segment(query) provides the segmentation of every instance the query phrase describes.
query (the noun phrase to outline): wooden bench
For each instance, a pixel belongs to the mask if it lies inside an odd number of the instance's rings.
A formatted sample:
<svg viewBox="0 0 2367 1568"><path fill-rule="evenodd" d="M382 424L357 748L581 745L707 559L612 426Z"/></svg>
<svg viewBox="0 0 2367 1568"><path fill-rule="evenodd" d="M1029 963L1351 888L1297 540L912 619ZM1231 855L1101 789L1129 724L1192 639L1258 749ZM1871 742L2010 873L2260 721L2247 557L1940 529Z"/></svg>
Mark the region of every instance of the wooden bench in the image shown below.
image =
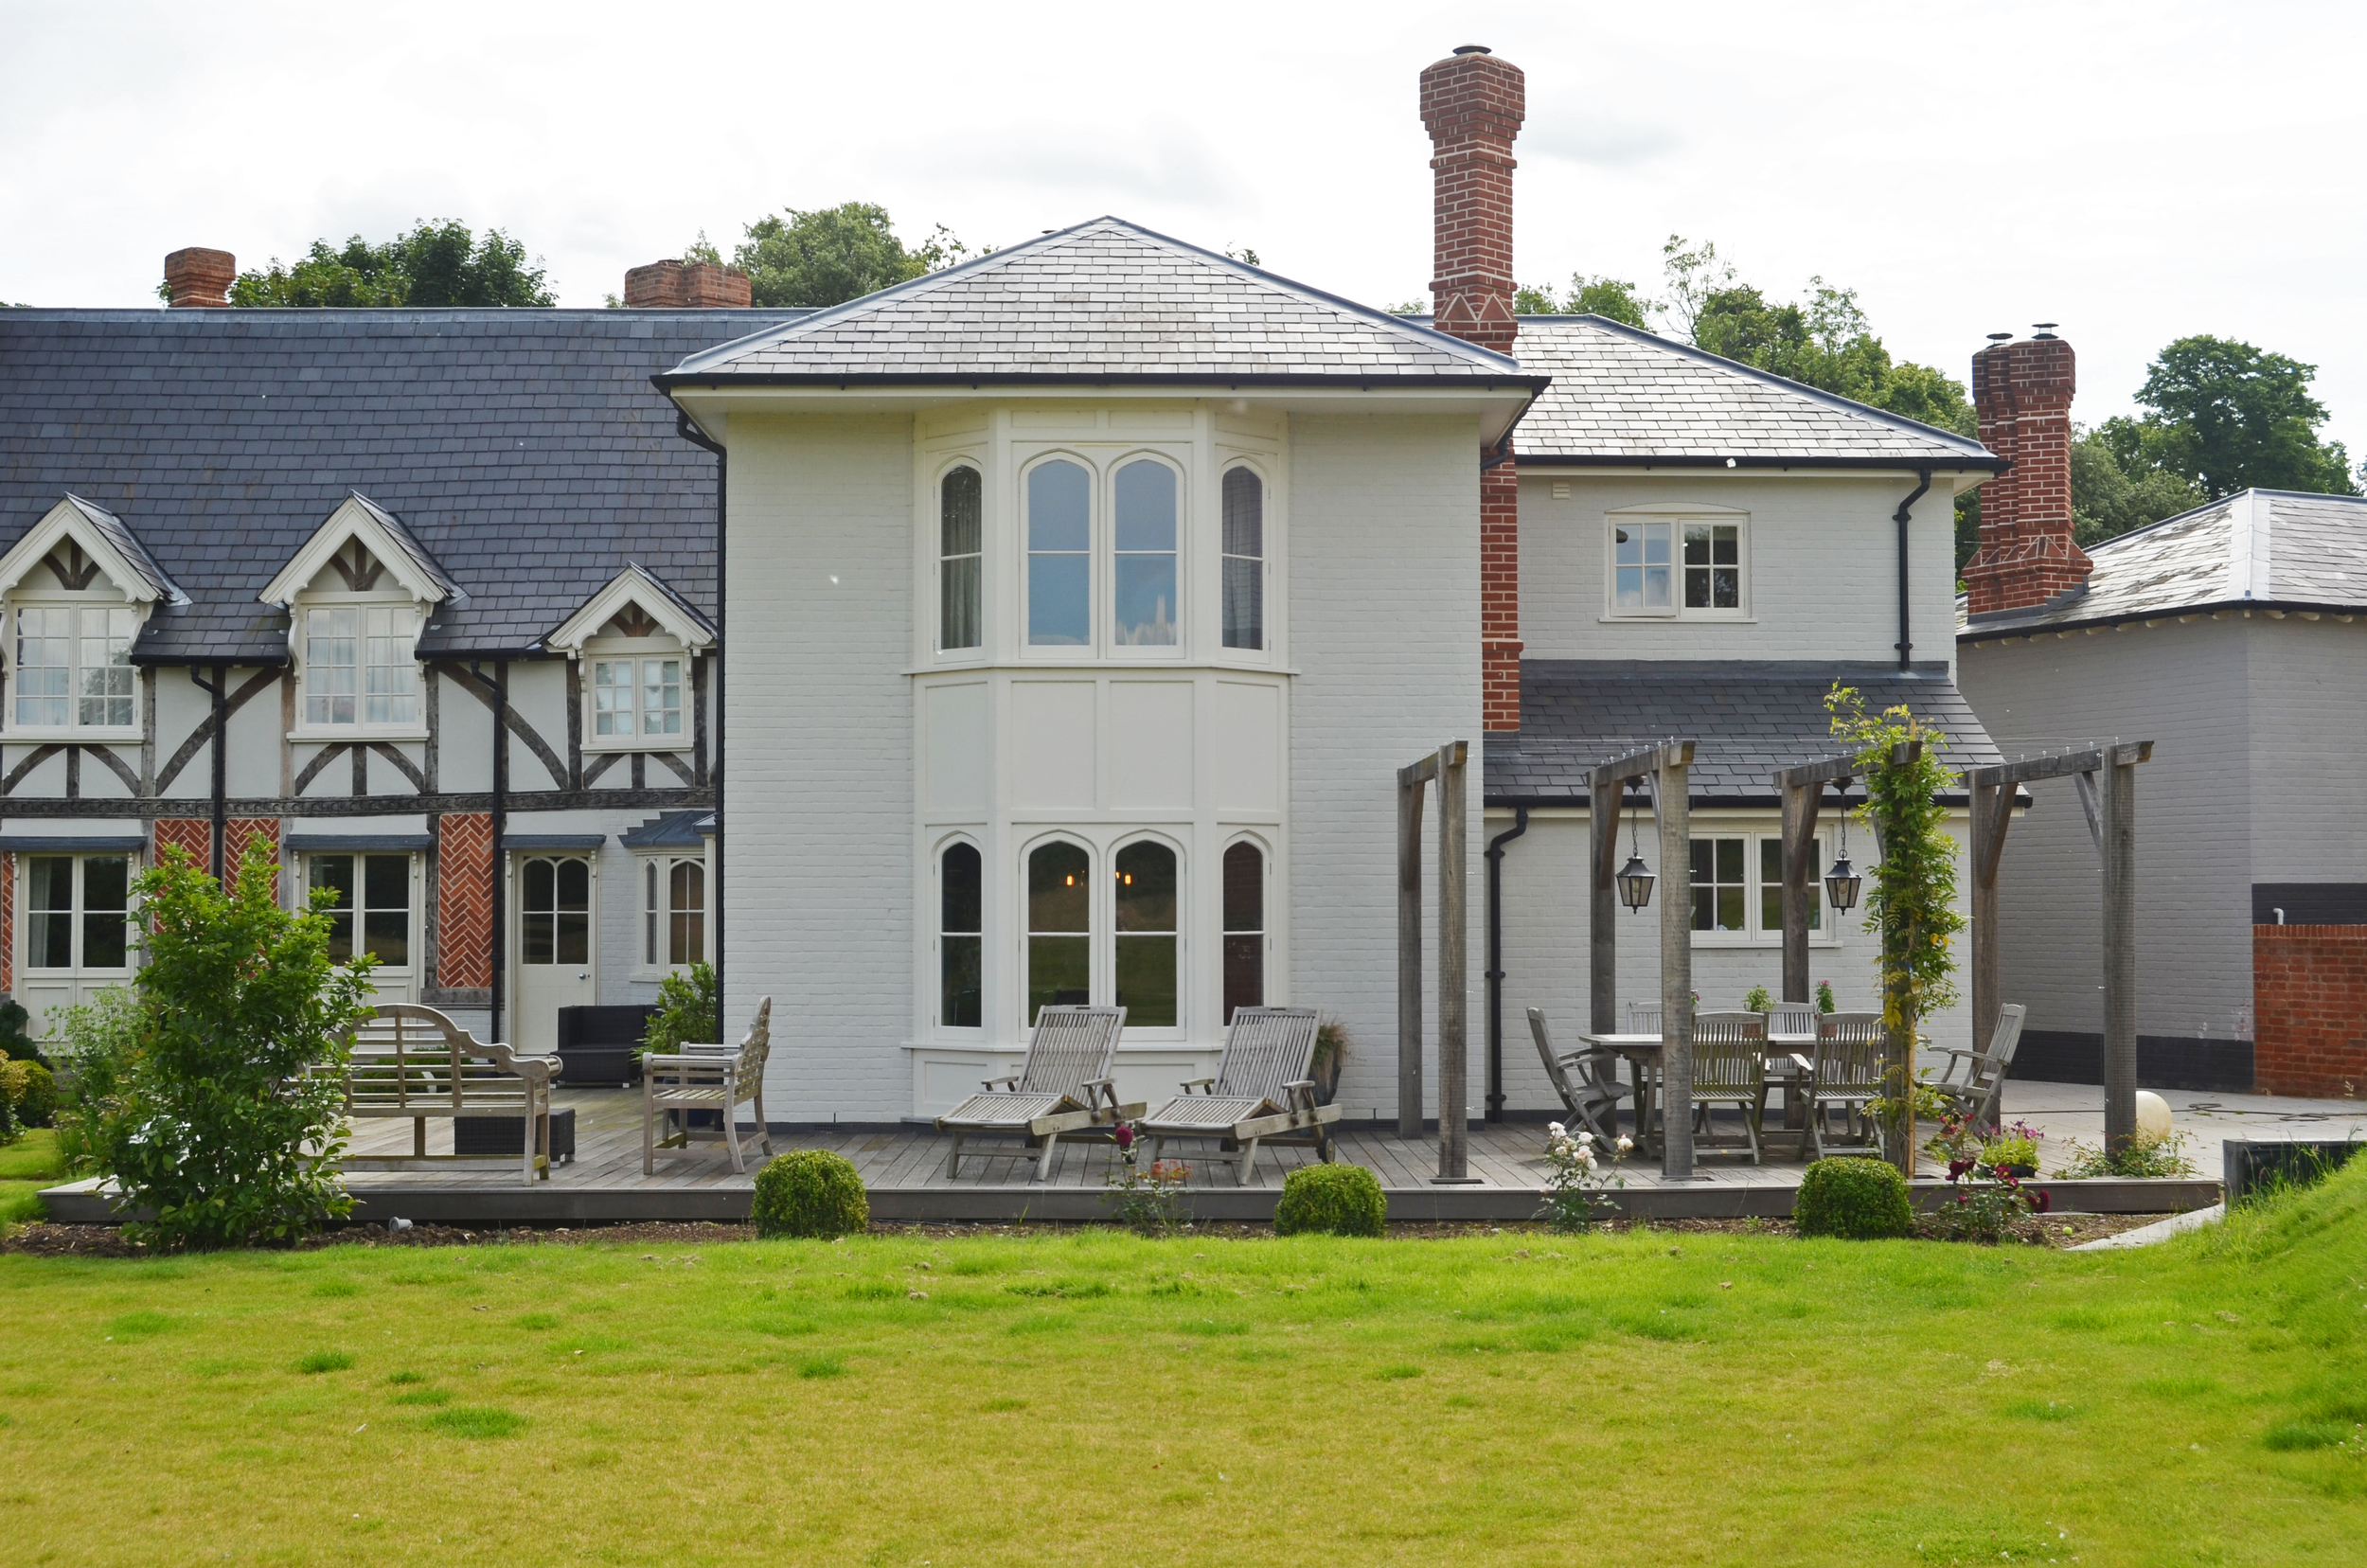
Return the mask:
<svg viewBox="0 0 2367 1568"><path fill-rule="evenodd" d="M519 1054L507 1044L479 1042L442 1012L418 1004L382 1004L351 1035L349 1062L343 1070L346 1115L351 1122L406 1118L414 1123L414 1150L408 1155L350 1155L340 1161L346 1170L401 1170L420 1165L462 1168L520 1168L525 1185L548 1178L551 1086L561 1065L560 1057ZM426 1131L429 1119L505 1118L521 1125L519 1154L427 1154Z"/></svg>

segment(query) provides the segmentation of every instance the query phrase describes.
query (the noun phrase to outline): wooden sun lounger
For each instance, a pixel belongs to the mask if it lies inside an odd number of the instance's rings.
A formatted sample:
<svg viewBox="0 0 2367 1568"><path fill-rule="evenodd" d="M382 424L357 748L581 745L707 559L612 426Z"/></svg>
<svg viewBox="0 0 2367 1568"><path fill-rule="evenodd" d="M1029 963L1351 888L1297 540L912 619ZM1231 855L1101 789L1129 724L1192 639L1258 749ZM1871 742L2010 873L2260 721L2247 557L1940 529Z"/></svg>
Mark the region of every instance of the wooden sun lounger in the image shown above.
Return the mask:
<svg viewBox="0 0 2367 1568"><path fill-rule="evenodd" d="M1143 1104L1120 1105L1111 1075L1112 1058L1126 1014L1126 1008L1048 1005L1040 1009L1025 1057L1018 1072L984 1081L984 1090L935 1120L937 1131L952 1135L945 1174L955 1179L965 1140L979 1135L1024 1139L1035 1167L1030 1181L1044 1180L1060 1135L1109 1126L1141 1114Z"/></svg>
<svg viewBox="0 0 2367 1568"><path fill-rule="evenodd" d="M559 1057L518 1054L507 1044L480 1042L439 1010L413 1004L383 1004L353 1031L349 1064L344 1069L345 1114L350 1120L411 1118L415 1125L414 1150L410 1155L347 1155L339 1163L348 1170L400 1170L420 1165L473 1168L520 1167L525 1185L548 1177L550 1086L561 1064ZM427 1119L522 1118L522 1148L519 1155L429 1155L426 1151Z"/></svg>
<svg viewBox="0 0 2367 1568"><path fill-rule="evenodd" d="M1173 1138L1219 1139L1235 1150L1237 1185L1248 1186L1260 1142L1312 1142L1325 1163L1333 1158L1329 1127L1342 1116L1343 1107L1316 1103L1311 1073L1319 1019L1313 1009L1243 1007L1236 1009L1215 1076L1184 1083L1184 1093L1139 1119L1137 1131L1152 1139L1153 1160L1160 1158L1166 1141Z"/></svg>

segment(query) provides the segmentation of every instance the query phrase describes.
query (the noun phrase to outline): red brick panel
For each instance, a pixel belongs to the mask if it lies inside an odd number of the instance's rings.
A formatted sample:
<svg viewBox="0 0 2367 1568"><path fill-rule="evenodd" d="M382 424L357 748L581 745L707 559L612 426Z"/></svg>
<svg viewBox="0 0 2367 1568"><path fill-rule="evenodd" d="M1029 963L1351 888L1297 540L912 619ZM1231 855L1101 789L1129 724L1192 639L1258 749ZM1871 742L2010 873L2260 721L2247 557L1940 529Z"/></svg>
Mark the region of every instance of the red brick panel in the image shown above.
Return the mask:
<svg viewBox="0 0 2367 1568"><path fill-rule="evenodd" d="M447 813L439 818L436 986L446 989L489 988L491 982L492 825L489 813Z"/></svg>
<svg viewBox="0 0 2367 1568"><path fill-rule="evenodd" d="M275 818L227 818L225 824L224 846L224 879L234 883L250 844L259 842L271 851L276 863L280 840L280 822ZM278 896L278 874L275 864L273 875L273 888L275 899Z"/></svg>
<svg viewBox="0 0 2367 1568"><path fill-rule="evenodd" d="M1521 727L1520 663L1522 647L1520 623L1518 478L1514 464L1507 460L1481 472L1482 617L1484 728L1488 731L1518 731Z"/></svg>
<svg viewBox="0 0 2367 1568"><path fill-rule="evenodd" d="M178 848L187 855L200 870L211 870L211 823L205 819L160 818L154 820L151 864L163 865L168 849Z"/></svg>
<svg viewBox="0 0 2367 1568"><path fill-rule="evenodd" d="M234 254L204 247L187 247L169 254L165 260L165 278L170 293L169 303L174 308L227 308L227 292L237 276Z"/></svg>
<svg viewBox="0 0 2367 1568"><path fill-rule="evenodd" d="M0 854L0 994L11 991L14 938L14 900L16 858L13 854Z"/></svg>
<svg viewBox="0 0 2367 1568"><path fill-rule="evenodd" d="M2263 1092L2309 1097L2367 1097L2367 925L2257 925L2253 927L2255 1004L2254 1086Z"/></svg>
<svg viewBox="0 0 2367 1568"><path fill-rule="evenodd" d="M1434 224L1433 312L1437 329L1500 352L1510 353L1517 328L1511 310L1513 274L1512 144L1525 116L1524 77L1520 68L1488 53L1457 55L1432 64L1421 74L1420 113L1433 143Z"/></svg>
<svg viewBox="0 0 2367 1568"><path fill-rule="evenodd" d="M2014 466L1982 486L1979 547L1964 571L1971 614L2034 607L2085 581L2092 564L2073 540L2070 479L2071 407L2075 390L2075 357L2069 344L2057 337L1995 345L1973 356L1973 389L1983 444Z"/></svg>
<svg viewBox="0 0 2367 1568"><path fill-rule="evenodd" d="M746 273L711 263L686 263L678 259L665 259L627 271L624 302L628 308L748 308L752 302L752 281Z"/></svg>

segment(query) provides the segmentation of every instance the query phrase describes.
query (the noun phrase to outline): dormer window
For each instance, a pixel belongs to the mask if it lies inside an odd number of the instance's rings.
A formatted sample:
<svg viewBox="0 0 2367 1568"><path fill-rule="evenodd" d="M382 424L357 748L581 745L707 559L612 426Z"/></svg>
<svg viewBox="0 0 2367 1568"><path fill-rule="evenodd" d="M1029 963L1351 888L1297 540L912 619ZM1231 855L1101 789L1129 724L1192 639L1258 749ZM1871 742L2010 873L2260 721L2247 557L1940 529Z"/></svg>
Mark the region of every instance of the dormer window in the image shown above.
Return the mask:
<svg viewBox="0 0 2367 1568"><path fill-rule="evenodd" d="M139 733L138 686L129 654L150 604L187 602L119 518L69 494L0 559L0 612L6 615L5 649L9 692L3 718L9 738L93 740L136 739Z"/></svg>
<svg viewBox="0 0 2367 1568"><path fill-rule="evenodd" d="M684 735L684 660L677 655L634 658L595 659L593 663L593 737L598 740L662 738L677 740Z"/></svg>
<svg viewBox="0 0 2367 1568"><path fill-rule="evenodd" d="M305 613L305 723L313 726L365 725L412 727L418 722L418 668L414 654L418 627L417 612L410 607L344 605L311 607Z"/></svg>
<svg viewBox="0 0 2367 1568"><path fill-rule="evenodd" d="M679 752L696 745L700 689L696 660L713 646L713 626L663 581L640 566L629 566L543 640L549 648L580 661L583 748L590 751Z"/></svg>
<svg viewBox="0 0 2367 1568"><path fill-rule="evenodd" d="M437 605L465 602L464 595L399 519L357 493L348 495L259 596L289 610L290 649L297 673L299 739L425 738L418 643Z"/></svg>

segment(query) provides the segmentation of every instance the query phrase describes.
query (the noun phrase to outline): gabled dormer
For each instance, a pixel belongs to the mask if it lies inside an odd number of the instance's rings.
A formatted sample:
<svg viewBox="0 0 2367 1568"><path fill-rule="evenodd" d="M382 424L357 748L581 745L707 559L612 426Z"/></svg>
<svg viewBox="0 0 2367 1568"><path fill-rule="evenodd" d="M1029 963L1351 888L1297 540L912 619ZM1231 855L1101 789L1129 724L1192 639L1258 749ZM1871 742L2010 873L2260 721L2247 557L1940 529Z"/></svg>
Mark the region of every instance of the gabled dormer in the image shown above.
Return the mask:
<svg viewBox="0 0 2367 1568"><path fill-rule="evenodd" d="M8 686L4 731L10 739L83 740L137 739L141 731L137 688L128 653L140 626L156 603L187 604L188 600L118 517L69 492L0 560L0 616L5 616Z"/></svg>
<svg viewBox="0 0 2367 1568"><path fill-rule="evenodd" d="M694 663L715 646L714 625L656 576L633 562L544 639L545 646L582 664L582 741L585 751L675 751L691 749L696 729Z"/></svg>
<svg viewBox="0 0 2367 1568"><path fill-rule="evenodd" d="M258 597L289 611L291 657L297 672L296 737L323 739L425 738L416 645L428 617L439 604L464 602L465 595L400 520L356 492L340 504Z"/></svg>

